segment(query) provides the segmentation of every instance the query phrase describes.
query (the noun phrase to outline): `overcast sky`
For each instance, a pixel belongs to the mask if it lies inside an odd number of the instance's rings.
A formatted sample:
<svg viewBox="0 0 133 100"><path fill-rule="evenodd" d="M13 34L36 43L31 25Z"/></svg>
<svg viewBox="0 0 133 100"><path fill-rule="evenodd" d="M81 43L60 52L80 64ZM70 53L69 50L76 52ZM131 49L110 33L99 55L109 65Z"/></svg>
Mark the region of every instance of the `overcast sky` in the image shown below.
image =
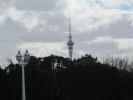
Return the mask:
<svg viewBox="0 0 133 100"><path fill-rule="evenodd" d="M68 55L67 48L66 44L68 36L68 17L71 16L72 24L72 29L73 41L75 42L74 51L74 57L79 57L84 54L87 53L100 57L104 56L108 57L109 56L127 56L131 58L133 57L133 9L132 11L133 5L133 0L0 0L0 59L0 63L5 64L8 58L14 59L14 57L18 50L20 49L23 51L28 48L32 55L39 56L47 56L51 54L55 54L67 57Z"/></svg>

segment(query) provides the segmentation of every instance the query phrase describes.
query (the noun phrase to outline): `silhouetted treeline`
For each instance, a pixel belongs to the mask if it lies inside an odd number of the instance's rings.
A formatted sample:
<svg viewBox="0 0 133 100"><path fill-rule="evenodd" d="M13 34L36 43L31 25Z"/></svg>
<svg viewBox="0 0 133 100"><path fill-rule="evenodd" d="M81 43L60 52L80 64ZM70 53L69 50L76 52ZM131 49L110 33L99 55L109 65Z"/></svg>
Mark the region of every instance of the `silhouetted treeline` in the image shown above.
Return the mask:
<svg viewBox="0 0 133 100"><path fill-rule="evenodd" d="M72 61L68 58L61 57L53 55L50 55L52 56L42 58L38 58L33 56L30 59L29 63L25 66L26 86L26 100L82 100L132 100L133 98L133 76L132 72L128 72L124 70L119 70L115 67L112 66L108 64L103 64L99 62L98 62L97 58L95 58L90 55L86 55L78 59L75 59ZM10 63L6 68L7 69L0 69L0 98L3 100L21 100L21 92L22 94L21 85L21 68L22 67L17 64ZM57 70L52 70L52 67L55 61L57 62Z"/></svg>

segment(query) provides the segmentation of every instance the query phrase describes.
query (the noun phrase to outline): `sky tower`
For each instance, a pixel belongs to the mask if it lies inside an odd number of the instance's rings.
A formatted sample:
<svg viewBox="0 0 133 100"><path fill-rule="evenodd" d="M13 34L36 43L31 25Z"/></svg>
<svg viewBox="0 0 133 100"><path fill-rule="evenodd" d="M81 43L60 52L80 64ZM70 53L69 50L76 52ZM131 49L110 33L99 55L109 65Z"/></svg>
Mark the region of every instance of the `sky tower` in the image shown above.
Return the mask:
<svg viewBox="0 0 133 100"><path fill-rule="evenodd" d="M68 28L69 32L69 38L67 43L68 49L69 57L72 61L73 55L73 50L74 42L72 40L71 27L71 18L69 18Z"/></svg>

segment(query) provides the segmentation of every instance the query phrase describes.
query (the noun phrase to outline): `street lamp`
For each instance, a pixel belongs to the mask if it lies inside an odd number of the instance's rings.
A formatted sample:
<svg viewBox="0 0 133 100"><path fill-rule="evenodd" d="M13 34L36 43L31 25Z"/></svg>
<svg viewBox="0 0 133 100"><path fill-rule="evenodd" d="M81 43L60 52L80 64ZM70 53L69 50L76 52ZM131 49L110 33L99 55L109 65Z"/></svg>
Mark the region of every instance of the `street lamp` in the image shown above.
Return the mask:
<svg viewBox="0 0 133 100"><path fill-rule="evenodd" d="M22 100L26 100L25 89L25 73L24 69L25 65L27 65L30 58L30 54L29 54L28 50L26 50L24 55L23 56L19 50L16 56L16 61L17 59L18 63L22 68Z"/></svg>

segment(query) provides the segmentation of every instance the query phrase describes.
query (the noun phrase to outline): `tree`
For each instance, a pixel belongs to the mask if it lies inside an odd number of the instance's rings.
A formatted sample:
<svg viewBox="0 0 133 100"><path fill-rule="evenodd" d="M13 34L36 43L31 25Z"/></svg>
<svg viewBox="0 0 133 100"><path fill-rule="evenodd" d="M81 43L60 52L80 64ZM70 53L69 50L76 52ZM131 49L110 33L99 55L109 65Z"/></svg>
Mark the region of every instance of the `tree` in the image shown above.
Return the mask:
<svg viewBox="0 0 133 100"><path fill-rule="evenodd" d="M120 70L127 70L129 66L129 63L127 58L113 57L109 58L105 59L106 60L102 63L107 64L111 66L116 67Z"/></svg>
<svg viewBox="0 0 133 100"><path fill-rule="evenodd" d="M97 57L95 58L90 55L86 54L87 55L83 56L79 59L76 61L80 64L85 65L93 64L97 63Z"/></svg>

